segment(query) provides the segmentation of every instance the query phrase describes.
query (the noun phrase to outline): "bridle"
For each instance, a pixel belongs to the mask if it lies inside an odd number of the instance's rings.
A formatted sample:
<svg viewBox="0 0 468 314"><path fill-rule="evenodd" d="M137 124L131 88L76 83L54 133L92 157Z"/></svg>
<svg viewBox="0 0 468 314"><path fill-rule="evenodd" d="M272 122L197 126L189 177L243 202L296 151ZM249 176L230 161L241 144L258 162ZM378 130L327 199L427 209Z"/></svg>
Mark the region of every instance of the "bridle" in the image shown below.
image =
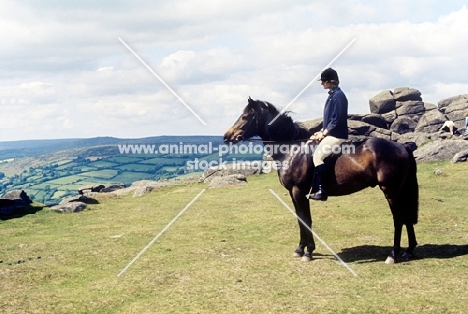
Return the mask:
<svg viewBox="0 0 468 314"><path fill-rule="evenodd" d="M278 141L258 139L246 139L245 140L244 135L249 129L254 120L256 121L256 126L258 131L259 127L259 121L258 116L259 114L257 110L253 110L254 114L252 118L247 124L244 131L242 132L241 137L244 139L241 141L252 142L273 143L277 143L282 142L284 143L285 141ZM291 140L287 141L286 142L291 143L295 143L304 142L308 140L309 139L298 139L296 140ZM263 102L268 109L268 103L264 101ZM296 132L298 132L297 129Z"/></svg>

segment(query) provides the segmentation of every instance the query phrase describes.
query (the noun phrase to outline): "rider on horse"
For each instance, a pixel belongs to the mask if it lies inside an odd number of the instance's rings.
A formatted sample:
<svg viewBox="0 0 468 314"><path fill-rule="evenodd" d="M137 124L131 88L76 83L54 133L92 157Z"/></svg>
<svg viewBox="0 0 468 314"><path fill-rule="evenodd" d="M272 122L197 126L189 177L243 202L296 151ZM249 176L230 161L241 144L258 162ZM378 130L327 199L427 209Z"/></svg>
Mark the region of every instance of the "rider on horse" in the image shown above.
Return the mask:
<svg viewBox="0 0 468 314"><path fill-rule="evenodd" d="M334 147L343 143L348 139L348 128L347 124L348 106L348 101L345 95L339 86L339 80L337 72L333 68L329 68L322 71L320 80L323 88L329 90L329 95L326 101L323 116L323 125L321 130L310 137L310 140L314 140L320 143L314 151L313 160L315 170L311 186L311 192L305 196L309 199L326 201L328 197L323 188L322 179L325 169L324 159L332 154Z"/></svg>

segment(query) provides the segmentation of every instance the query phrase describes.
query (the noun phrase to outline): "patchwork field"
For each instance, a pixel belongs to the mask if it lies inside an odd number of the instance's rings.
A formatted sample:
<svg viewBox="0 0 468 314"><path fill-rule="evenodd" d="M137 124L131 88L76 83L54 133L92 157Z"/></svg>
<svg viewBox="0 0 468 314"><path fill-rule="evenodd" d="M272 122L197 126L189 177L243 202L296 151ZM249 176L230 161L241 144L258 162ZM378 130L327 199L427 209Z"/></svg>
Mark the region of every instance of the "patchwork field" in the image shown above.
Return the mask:
<svg viewBox="0 0 468 314"><path fill-rule="evenodd" d="M91 147L65 152L57 152L35 158L30 157L20 158L10 163L0 164L0 171L6 171L9 176L0 180L0 195L15 189L24 189L32 199L47 205L57 204L62 198L77 194L78 189L88 185L102 184L106 186L117 184L131 185L134 181L143 180L157 180L174 179L180 176L195 172L200 175L204 169L195 169L195 167L188 167L188 163L196 158L205 161L212 161L219 162L219 153L213 152L186 154L141 153L135 154L118 153L117 145ZM262 156L258 154L234 155L227 154L222 158L227 161L237 157L246 160L259 160ZM195 143L193 138L191 143Z"/></svg>

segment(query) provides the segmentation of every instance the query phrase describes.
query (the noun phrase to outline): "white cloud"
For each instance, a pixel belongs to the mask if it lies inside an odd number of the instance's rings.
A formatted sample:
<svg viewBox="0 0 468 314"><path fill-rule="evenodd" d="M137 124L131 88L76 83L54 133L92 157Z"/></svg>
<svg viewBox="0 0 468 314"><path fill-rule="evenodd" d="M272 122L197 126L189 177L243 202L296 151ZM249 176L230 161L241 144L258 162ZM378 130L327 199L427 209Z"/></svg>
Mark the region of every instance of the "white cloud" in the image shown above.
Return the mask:
<svg viewBox="0 0 468 314"><path fill-rule="evenodd" d="M357 41L333 65L339 72L343 88L350 102L350 113L368 112L368 99L382 90L403 86L415 87L422 91L424 100L435 103L441 99L468 92L465 53L468 49L468 11L460 2L412 1L375 1L323 2L297 1L291 4L283 1L241 1L233 2L176 0L172 1L102 2L86 1L79 4L64 2L53 3L32 1L21 2L5 1L0 4L0 28L9 30L0 34L3 45L0 54L0 106L4 120L0 126L0 140L38 138L103 136L136 137L173 134L221 134L234 122L250 96L284 106L354 37ZM319 84L313 84L289 109L295 112L294 118L299 120L320 117L326 93ZM121 36L209 125L203 126L118 40Z"/></svg>

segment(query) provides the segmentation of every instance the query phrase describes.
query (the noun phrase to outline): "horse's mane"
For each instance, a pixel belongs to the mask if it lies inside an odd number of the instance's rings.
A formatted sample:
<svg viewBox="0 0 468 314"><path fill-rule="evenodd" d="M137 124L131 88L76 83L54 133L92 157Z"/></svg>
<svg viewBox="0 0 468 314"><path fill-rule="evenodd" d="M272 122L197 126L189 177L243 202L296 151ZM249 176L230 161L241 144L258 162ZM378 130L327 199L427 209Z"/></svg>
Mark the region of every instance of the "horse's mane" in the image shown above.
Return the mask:
<svg viewBox="0 0 468 314"><path fill-rule="evenodd" d="M290 115L291 111L286 111L282 113L272 104L268 102L262 102L267 107L268 111L268 117L265 124L265 132L269 140L282 141L300 140L309 139L310 133L306 127L302 123L298 122L294 122ZM275 120L270 126L269 124L274 118Z"/></svg>

